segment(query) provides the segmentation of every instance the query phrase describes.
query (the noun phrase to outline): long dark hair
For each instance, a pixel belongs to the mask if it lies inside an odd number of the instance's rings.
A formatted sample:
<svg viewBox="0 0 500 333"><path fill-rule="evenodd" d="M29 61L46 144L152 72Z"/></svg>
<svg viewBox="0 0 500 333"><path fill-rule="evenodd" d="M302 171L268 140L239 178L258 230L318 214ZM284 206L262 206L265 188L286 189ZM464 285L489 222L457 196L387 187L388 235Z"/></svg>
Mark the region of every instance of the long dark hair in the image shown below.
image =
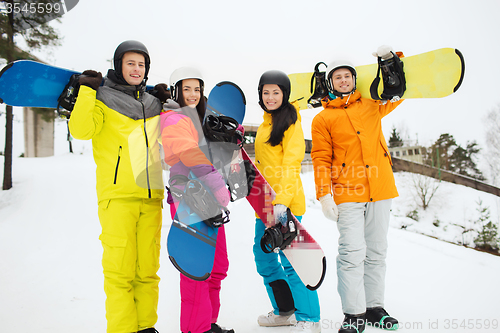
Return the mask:
<svg viewBox="0 0 500 333"><path fill-rule="evenodd" d="M203 124L203 122L206 110L206 99L204 95L204 88L202 83L200 81L200 100L196 108L200 124ZM183 79L176 84L177 95L177 99L176 102L182 107L183 107L187 106L184 99L183 94L182 85Z"/></svg>
<svg viewBox="0 0 500 333"><path fill-rule="evenodd" d="M282 85L278 85L283 93L283 98L282 105L278 109L270 111L265 108L261 97L261 102L259 103L264 110L266 112L270 114L272 118L272 129L269 137L266 142L272 146L276 146L281 144L285 131L292 125L296 122L298 118L296 110L294 106L290 104L288 100L289 93Z"/></svg>

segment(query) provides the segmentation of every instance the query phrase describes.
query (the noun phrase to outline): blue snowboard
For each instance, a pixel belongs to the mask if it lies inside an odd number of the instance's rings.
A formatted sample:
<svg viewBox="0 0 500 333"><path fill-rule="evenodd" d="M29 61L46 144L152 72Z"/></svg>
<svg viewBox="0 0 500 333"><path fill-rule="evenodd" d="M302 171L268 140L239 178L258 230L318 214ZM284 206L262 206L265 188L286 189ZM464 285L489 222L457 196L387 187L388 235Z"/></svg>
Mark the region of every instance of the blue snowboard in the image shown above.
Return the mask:
<svg viewBox="0 0 500 333"><path fill-rule="evenodd" d="M60 95L73 74L78 74L78 72L47 65L38 62L27 60L20 60L7 64L0 73L0 102L13 106L30 107L57 108L58 102L57 100Z"/></svg>
<svg viewBox="0 0 500 333"><path fill-rule="evenodd" d="M217 228L210 227L201 220L196 213L192 212L184 201L181 201L177 210L167 238L167 248L171 262L182 274L194 280L202 281L207 279L210 275L213 266L217 236Z"/></svg>
<svg viewBox="0 0 500 333"><path fill-rule="evenodd" d="M192 212L184 201L181 201L178 208L167 237L167 247L169 258L175 267L184 275L194 280L202 281L207 279L210 275L213 267L217 234L217 228L207 226L196 213ZM211 112L229 114L241 123L245 113L245 101L243 93L239 87L233 83L225 81L218 84L211 90L208 99L207 115ZM205 147L201 147L203 151L206 151Z"/></svg>
<svg viewBox="0 0 500 333"><path fill-rule="evenodd" d="M19 60L8 64L0 71L0 103L4 103L8 105L20 107L36 107L56 109L58 106L58 99L73 74L80 74L79 72L65 69L29 60ZM153 86L147 86L145 90L151 90Z"/></svg>
<svg viewBox="0 0 500 333"><path fill-rule="evenodd" d="M239 124L242 124L245 115L246 101L244 94L240 88L240 87L233 83L228 81L224 81L217 84L211 91L208 98L208 102L207 113L212 112L216 114L220 114L234 118Z"/></svg>

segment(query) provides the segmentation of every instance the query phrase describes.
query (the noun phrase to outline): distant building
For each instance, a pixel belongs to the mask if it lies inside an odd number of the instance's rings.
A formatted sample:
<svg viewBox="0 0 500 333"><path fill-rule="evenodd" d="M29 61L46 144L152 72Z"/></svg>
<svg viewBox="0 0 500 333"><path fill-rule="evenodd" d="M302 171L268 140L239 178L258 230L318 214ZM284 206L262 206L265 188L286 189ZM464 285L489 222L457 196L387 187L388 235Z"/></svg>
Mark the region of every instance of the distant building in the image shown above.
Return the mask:
<svg viewBox="0 0 500 333"><path fill-rule="evenodd" d="M389 150L391 157L394 157L418 163L423 163L424 156L426 152L426 151L425 147L419 146L401 146L403 147L399 147L389 148Z"/></svg>

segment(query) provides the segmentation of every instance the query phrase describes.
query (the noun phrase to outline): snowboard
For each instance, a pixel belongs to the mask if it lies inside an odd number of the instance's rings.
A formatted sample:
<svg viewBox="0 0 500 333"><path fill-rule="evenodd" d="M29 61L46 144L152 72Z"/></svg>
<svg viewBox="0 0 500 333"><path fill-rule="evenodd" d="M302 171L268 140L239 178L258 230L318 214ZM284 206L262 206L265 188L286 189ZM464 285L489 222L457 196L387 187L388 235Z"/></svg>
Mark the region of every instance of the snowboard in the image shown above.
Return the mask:
<svg viewBox="0 0 500 333"><path fill-rule="evenodd" d="M293 240L291 244L284 249L283 252L306 287L311 290L316 290L321 284L324 278L326 271L326 261L325 256L320 246L297 219L293 216L298 232L297 237ZM274 220L272 202L275 196L274 191L256 167L244 149L242 148L234 152L232 148L229 148L233 166L241 158L249 165L253 172L252 181L247 185L251 188L246 197L247 200L266 226L271 227L275 225ZM228 82L222 82L211 91L208 100L207 114L218 115L231 115L238 120L243 120L245 115L235 114L234 110L240 110L239 113L244 112L245 98L242 91L235 85ZM227 161L225 165L230 164Z"/></svg>
<svg viewBox="0 0 500 333"><path fill-rule="evenodd" d="M406 90L402 98L405 99L428 98L440 98L450 95L458 90L463 80L465 72L465 63L464 58L459 50L452 48L443 48L416 55L401 58L406 79ZM291 82L291 92L290 101L298 100L300 110L310 108L307 101L313 93L311 90L311 80L313 72L307 73L296 73L288 75ZM378 63L368 65L356 66L357 75L356 82L357 89L364 98L371 98L370 90L370 86L377 75ZM378 88L379 96L383 90L382 79Z"/></svg>
<svg viewBox="0 0 500 333"><path fill-rule="evenodd" d="M323 281L326 273L326 259L323 251L320 246L297 219L293 216L297 231L297 235L290 245L285 248L282 251L306 287L311 290L315 290L319 288ZM273 213L273 201L276 195L274 191L259 171L244 149L242 149L243 159L249 162L255 174L250 192L247 197L248 201L267 228L271 227L275 225L275 219Z"/></svg>
<svg viewBox="0 0 500 333"><path fill-rule="evenodd" d="M70 80L71 76L75 74L82 74L79 72L57 67L30 60L19 60L7 64L0 72L0 103L4 103L8 105L20 107L35 107L56 109L58 106L58 99L61 94ZM149 85L146 88L147 92L154 87Z"/></svg>
<svg viewBox="0 0 500 333"><path fill-rule="evenodd" d="M216 242L218 233L216 228L208 226L194 211L193 213L183 199L178 206L167 237L167 249L170 261L179 272L188 277L194 280L201 281L208 279L211 273L214 261Z"/></svg>
<svg viewBox="0 0 500 333"><path fill-rule="evenodd" d="M213 267L218 228L210 227L194 212L188 206L182 199L178 207L167 237L167 247L169 258L176 269L184 275L194 280L201 281L206 280L210 275ZM207 101L207 114L221 115L221 111L241 122L245 113L245 104L244 95L239 87L231 82L226 81L218 83L211 91ZM217 143L209 144L202 141L199 147L212 162L214 166L226 179L230 172L230 164L236 150L223 143Z"/></svg>
<svg viewBox="0 0 500 333"><path fill-rule="evenodd" d="M20 60L7 64L0 73L0 102L13 106L24 107L34 107L51 108L56 109L58 105L58 99L73 74L79 74L78 72L48 65L29 60Z"/></svg>

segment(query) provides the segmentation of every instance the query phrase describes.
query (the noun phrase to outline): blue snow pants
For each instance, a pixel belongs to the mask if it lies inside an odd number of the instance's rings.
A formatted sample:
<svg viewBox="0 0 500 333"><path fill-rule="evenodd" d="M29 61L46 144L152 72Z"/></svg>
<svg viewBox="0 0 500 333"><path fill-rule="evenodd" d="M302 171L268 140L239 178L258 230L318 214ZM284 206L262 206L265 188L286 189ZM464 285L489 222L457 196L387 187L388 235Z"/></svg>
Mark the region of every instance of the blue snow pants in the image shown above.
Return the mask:
<svg viewBox="0 0 500 333"><path fill-rule="evenodd" d="M302 282L282 251L278 253L266 253L261 249L260 242L266 228L262 220L257 218L255 226L255 234L253 250L257 271L263 278L267 292L273 307L274 314L278 315L280 312L272 286L273 282L284 280L289 285L295 306L295 315L297 321L319 322L320 318L320 309L318 296L316 291L309 290ZM297 215L297 219L300 221L302 217Z"/></svg>

